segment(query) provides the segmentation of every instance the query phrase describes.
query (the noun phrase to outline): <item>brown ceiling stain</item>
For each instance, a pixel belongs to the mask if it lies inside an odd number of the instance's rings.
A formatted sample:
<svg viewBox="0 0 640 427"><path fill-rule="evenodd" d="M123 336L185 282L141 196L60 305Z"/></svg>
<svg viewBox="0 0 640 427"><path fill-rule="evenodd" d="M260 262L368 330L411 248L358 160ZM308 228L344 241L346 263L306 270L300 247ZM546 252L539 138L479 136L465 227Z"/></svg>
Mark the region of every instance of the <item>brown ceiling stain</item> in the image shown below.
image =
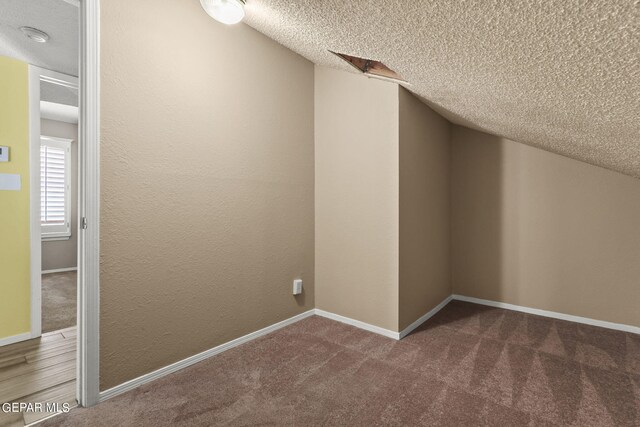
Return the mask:
<svg viewBox="0 0 640 427"><path fill-rule="evenodd" d="M319 0L249 0L247 4L246 23L317 64L352 71L353 67L328 51L345 52L361 58L375 58L394 70L410 84L408 88L450 121L640 178L640 0L529 0L506 2L497 0L477 1L409 1L389 0L367 1Z"/></svg>
<svg viewBox="0 0 640 427"><path fill-rule="evenodd" d="M401 76L381 62L357 57L335 52L331 52L339 57L363 73L366 74L387 79L395 80L399 82L404 82Z"/></svg>

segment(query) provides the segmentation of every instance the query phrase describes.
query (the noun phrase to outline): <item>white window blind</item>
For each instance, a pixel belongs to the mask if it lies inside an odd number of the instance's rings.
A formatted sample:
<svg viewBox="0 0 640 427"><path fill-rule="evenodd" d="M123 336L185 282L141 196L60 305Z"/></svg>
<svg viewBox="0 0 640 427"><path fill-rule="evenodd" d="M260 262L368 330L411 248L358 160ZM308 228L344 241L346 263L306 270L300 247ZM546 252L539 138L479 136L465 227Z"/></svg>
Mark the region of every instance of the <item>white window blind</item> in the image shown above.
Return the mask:
<svg viewBox="0 0 640 427"><path fill-rule="evenodd" d="M70 152L70 140L47 137L42 137L40 151L41 200L41 216L42 238L68 238L70 234L70 184L69 180Z"/></svg>

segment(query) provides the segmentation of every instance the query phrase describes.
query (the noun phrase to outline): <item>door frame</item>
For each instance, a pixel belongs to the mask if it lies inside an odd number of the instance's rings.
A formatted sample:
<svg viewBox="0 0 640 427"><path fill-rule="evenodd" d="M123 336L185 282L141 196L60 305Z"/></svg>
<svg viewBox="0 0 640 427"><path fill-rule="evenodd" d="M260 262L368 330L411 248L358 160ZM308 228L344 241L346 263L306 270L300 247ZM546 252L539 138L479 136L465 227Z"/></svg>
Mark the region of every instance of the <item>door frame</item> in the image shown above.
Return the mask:
<svg viewBox="0 0 640 427"><path fill-rule="evenodd" d="M99 337L100 283L100 4L99 0L68 1L79 7L80 35L80 59L79 78L69 76L29 65L30 161L32 165L40 165L40 150L33 150L40 145L40 79L46 80L78 87L79 108L78 113L78 231L78 336L76 390L78 402L81 406L92 406L98 402L100 387L100 341ZM36 209L30 209L31 249L31 338L41 336L41 250L40 227L40 168L31 167L30 175L31 187L30 202Z"/></svg>
<svg viewBox="0 0 640 427"><path fill-rule="evenodd" d="M31 325L29 334L31 339L41 336L41 240L40 217L40 178L39 174L40 152L40 80L77 88L79 93L78 126L78 241L77 352L77 400L80 405L86 407L94 405L99 401L99 279L100 241L99 236L100 214L100 77L99 73L100 61L100 0L63 0L79 8L79 37L80 41L79 78L29 65L29 106L30 188L30 257Z"/></svg>
<svg viewBox="0 0 640 427"><path fill-rule="evenodd" d="M100 0L79 0L80 13L79 124L79 171L78 194L80 211L78 216L80 227L78 246L78 333L77 398L80 405L86 407L94 405L99 401L99 321L100 229Z"/></svg>

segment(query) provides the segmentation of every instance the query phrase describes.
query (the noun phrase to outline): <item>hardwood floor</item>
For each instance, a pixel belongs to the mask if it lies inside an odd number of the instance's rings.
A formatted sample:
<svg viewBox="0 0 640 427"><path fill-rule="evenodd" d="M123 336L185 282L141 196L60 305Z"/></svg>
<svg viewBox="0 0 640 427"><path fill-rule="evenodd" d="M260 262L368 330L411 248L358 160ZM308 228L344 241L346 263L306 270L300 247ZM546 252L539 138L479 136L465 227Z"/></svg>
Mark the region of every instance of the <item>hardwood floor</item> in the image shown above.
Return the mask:
<svg viewBox="0 0 640 427"><path fill-rule="evenodd" d="M43 334L41 338L0 347L0 405L7 402L12 402L68 403L71 407L76 406L76 354L77 332L76 326ZM0 427L28 425L51 415L51 412L31 411L26 411L22 413L5 413L0 406Z"/></svg>

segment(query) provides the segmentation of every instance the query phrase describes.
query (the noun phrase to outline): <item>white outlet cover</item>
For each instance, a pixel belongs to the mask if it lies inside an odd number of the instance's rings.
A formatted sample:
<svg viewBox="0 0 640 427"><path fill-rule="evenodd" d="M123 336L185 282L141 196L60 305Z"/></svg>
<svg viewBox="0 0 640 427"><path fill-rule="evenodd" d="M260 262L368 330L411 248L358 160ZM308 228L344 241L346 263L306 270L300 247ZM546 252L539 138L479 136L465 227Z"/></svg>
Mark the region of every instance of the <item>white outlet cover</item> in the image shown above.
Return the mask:
<svg viewBox="0 0 640 427"><path fill-rule="evenodd" d="M301 279L297 279L293 281L293 295L298 295L302 293L302 289L303 283Z"/></svg>
<svg viewBox="0 0 640 427"><path fill-rule="evenodd" d="M9 147L7 146L0 146L0 162L8 162L9 160Z"/></svg>

